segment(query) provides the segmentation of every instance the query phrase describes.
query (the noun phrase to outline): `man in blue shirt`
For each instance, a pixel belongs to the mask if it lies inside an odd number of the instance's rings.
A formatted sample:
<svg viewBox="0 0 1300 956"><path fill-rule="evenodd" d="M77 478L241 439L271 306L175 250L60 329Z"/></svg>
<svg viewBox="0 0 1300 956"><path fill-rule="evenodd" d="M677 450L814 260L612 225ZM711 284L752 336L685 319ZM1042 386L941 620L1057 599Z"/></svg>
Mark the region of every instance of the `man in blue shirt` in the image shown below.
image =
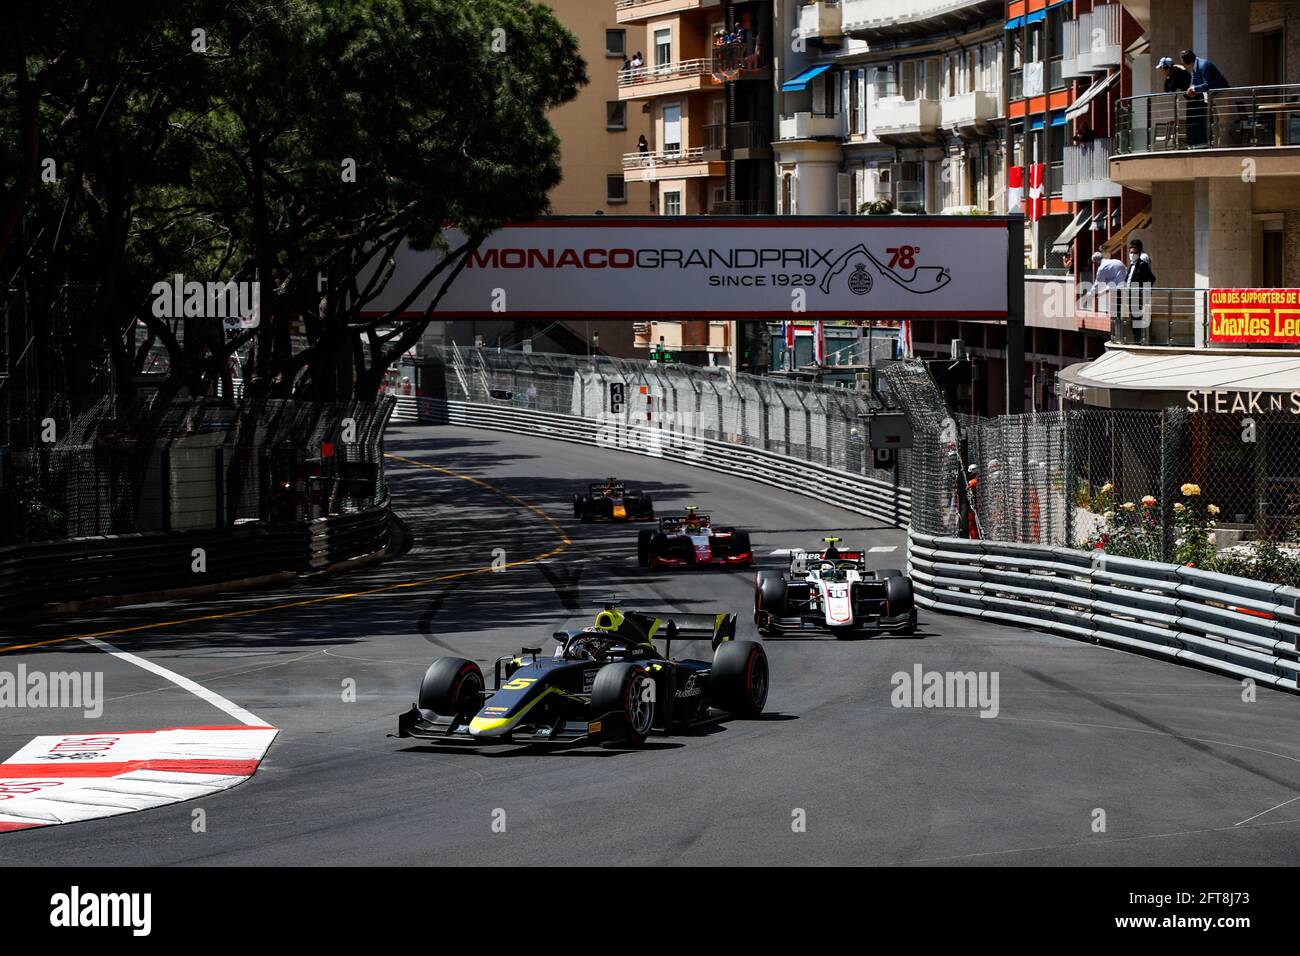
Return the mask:
<svg viewBox="0 0 1300 956"><path fill-rule="evenodd" d="M1187 115L1188 145L1194 148L1208 145L1208 132L1209 94L1215 90L1229 88L1229 83L1214 63L1206 58L1198 57L1192 49L1183 50L1180 58L1192 77L1186 94L1188 98Z"/></svg>

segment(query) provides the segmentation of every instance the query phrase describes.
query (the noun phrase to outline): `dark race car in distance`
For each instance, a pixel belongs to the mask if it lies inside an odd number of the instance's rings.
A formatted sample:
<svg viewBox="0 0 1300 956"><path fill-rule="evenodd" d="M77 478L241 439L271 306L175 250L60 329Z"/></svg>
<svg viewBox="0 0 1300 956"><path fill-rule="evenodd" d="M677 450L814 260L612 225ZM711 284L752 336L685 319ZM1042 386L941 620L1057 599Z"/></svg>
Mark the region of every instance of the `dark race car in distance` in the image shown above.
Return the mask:
<svg viewBox="0 0 1300 956"><path fill-rule="evenodd" d="M499 658L494 668L494 688L487 691L481 669L472 661L451 657L437 658L426 671L415 706L399 717L398 736L473 745L536 744L594 744L638 747L654 729L665 732L718 721L725 717L756 718L766 703L769 676L766 654L760 643L735 640L736 615L624 610L611 606L597 614L593 626L554 633L557 649L551 657L541 656L541 648L524 648L519 655ZM712 660L673 659L671 645L674 639L711 640ZM656 639L667 642L662 654L655 645Z"/></svg>
<svg viewBox="0 0 1300 956"><path fill-rule="evenodd" d="M658 530L642 530L638 537L638 564L653 569L708 567L750 567L754 561L749 532L729 527L715 527L709 514L700 513L695 506L688 506L684 514L660 517Z"/></svg>
<svg viewBox="0 0 1300 956"><path fill-rule="evenodd" d="M587 494L575 494L573 499L574 507L574 517L586 522L601 521L653 521L655 516L651 497L641 491L629 491L624 482L611 477L603 481L590 483Z"/></svg>
<svg viewBox="0 0 1300 956"><path fill-rule="evenodd" d="M792 551L787 571L761 570L755 574L755 622L761 635L771 636L793 631L812 630L847 636L867 631L889 631L906 634L914 633L918 622L911 581L897 569L866 570L864 550L838 550L839 538L825 538L826 547L820 551Z"/></svg>

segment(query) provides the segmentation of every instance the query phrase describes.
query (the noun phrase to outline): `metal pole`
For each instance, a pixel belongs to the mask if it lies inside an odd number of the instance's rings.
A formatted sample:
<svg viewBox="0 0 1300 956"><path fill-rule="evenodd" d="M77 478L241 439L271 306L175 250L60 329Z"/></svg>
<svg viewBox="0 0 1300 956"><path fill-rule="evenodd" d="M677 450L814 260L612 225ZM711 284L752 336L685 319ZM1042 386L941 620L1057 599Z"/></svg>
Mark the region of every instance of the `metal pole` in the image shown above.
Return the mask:
<svg viewBox="0 0 1300 956"><path fill-rule="evenodd" d="M1023 218L1011 217L1008 221L1007 295L1006 346L1006 377L1007 381L1006 410L1007 414L1021 414L1024 409L1025 309L1025 281L1023 251L1025 226Z"/></svg>

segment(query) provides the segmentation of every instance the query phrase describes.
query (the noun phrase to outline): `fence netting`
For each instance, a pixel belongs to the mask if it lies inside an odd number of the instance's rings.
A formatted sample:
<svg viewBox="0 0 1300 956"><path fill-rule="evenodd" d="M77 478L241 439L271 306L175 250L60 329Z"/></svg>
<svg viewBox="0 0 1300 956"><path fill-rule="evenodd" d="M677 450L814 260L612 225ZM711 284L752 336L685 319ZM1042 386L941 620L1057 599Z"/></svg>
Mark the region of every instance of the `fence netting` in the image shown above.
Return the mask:
<svg viewBox="0 0 1300 956"><path fill-rule="evenodd" d="M907 484L907 452L900 455L896 467L877 467L869 446L868 417L888 404L868 389L829 386L733 372L726 369L655 363L642 360L447 347L430 349L419 372L422 392L451 400L506 404L600 421L610 428L615 441L673 440L673 436L741 444L893 483Z"/></svg>
<svg viewBox="0 0 1300 956"><path fill-rule="evenodd" d="M297 521L363 510L384 499L383 430L395 401L387 396L373 402L324 403L281 400L235 405L211 399L175 400L163 408L152 408L147 397L139 407L125 409L107 397L82 413L52 423L48 441L22 448L0 447L0 544L124 533L225 527L245 521Z"/></svg>

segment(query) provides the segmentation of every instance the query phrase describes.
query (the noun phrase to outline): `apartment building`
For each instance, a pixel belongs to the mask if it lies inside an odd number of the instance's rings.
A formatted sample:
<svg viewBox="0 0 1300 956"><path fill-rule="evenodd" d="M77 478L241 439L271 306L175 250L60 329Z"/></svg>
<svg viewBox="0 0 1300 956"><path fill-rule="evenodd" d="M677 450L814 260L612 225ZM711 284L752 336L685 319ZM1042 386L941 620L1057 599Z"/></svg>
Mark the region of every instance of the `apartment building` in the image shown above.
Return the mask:
<svg viewBox="0 0 1300 956"><path fill-rule="evenodd" d="M1262 304L1252 314L1251 331L1227 332L1212 296L1213 290L1300 289L1300 46L1300 1L1284 0L1124 0L1124 11L1144 32L1141 46L1125 48L1124 58L1131 85L1110 104L1113 145L1107 175L1115 190L1136 194L1148 204L1145 217L1130 223L1127 238L1142 239L1158 280L1150 297L1115 296L1106 312L1112 332L1104 355L1093 362L1074 366L1062 373L1062 395L1078 402L1133 407L1182 405L1186 392L1246 389L1289 392L1300 387L1300 335L1290 334L1281 314ZM1180 92L1166 93L1156 63L1189 48L1214 64L1228 86L1192 99Z"/></svg>
<svg viewBox="0 0 1300 956"><path fill-rule="evenodd" d="M631 150L622 159L627 182L648 184L650 211L660 215L726 214L769 214L773 211L772 126L773 0L606 0L615 5L618 24L628 30L630 48L641 57L640 64L620 71L617 96L631 111L645 114L650 130L645 150Z"/></svg>

